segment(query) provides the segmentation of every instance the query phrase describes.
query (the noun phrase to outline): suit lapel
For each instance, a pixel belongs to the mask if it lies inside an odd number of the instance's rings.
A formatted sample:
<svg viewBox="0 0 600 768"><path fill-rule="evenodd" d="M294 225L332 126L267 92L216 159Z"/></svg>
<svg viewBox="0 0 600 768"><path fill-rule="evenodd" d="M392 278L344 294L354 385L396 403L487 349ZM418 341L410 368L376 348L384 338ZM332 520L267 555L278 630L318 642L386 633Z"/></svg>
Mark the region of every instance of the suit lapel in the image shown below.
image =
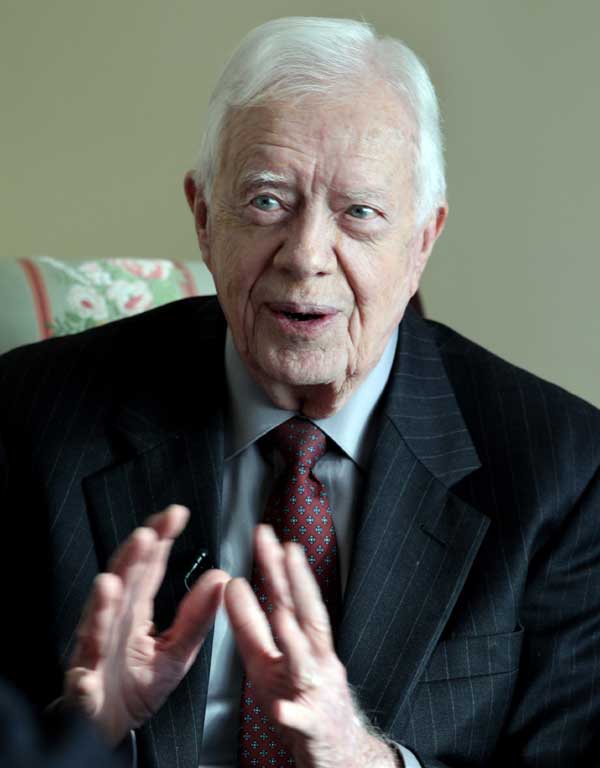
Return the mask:
<svg viewBox="0 0 600 768"><path fill-rule="evenodd" d="M409 311L404 319L366 485L362 513L355 536L354 553L344 603L344 612L338 640L338 651L362 705L374 724L390 729L422 673L455 604L490 521L451 493L450 487L479 466L478 458L464 423L435 342L427 325Z"/></svg>
<svg viewBox="0 0 600 768"><path fill-rule="evenodd" d="M224 323L217 323L217 327L198 341L204 364L213 369L209 384L190 374L195 367L175 377L175 360L189 359L189 351L172 349L161 367L164 375L148 389L141 381L128 383L130 395L124 397L114 419L111 441L124 460L85 479L84 488L101 567L105 567L107 560L118 544L149 515L173 503L183 504L191 510L190 522L173 547L166 575L155 602L155 622L159 632L168 627L185 592L184 577L200 553L207 551L206 565L218 565L223 454L224 383L223 372ZM138 734L138 745L145 765L170 765L175 754L179 768L197 768L199 762L212 640L210 635L189 673L164 706Z"/></svg>

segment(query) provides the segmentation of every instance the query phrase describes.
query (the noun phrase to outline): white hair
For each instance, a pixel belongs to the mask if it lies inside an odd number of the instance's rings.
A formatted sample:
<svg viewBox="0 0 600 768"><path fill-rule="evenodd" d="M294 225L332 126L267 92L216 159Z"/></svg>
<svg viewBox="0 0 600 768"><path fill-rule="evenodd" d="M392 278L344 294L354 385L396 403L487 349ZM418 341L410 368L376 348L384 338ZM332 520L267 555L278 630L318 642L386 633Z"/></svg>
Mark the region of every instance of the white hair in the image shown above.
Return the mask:
<svg viewBox="0 0 600 768"><path fill-rule="evenodd" d="M311 17L288 17L270 21L250 31L243 39L228 61L215 87L208 106L205 130L194 171L194 179L209 200L218 165L221 142L228 117L233 111L267 102L313 95L335 98L367 91L373 79L386 82L410 107L417 127L415 174L416 217L421 225L445 198L446 187L440 114L436 94L425 67L413 51L398 39L377 37L370 25L354 20Z"/></svg>

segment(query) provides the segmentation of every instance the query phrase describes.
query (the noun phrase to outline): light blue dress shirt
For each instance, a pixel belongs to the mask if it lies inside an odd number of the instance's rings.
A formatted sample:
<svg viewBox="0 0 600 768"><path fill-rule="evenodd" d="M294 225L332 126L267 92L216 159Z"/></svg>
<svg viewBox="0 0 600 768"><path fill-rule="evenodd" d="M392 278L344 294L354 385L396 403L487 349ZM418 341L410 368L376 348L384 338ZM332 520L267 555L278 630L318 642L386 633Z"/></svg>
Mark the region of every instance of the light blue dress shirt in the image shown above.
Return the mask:
<svg viewBox="0 0 600 768"><path fill-rule="evenodd" d="M261 520L271 487L278 470L264 458L257 444L258 440L276 426L296 414L276 407L249 374L235 347L229 330L226 337L225 360L230 410L225 437L225 462L223 480L222 536L219 566L232 575L249 578L252 565L252 539L254 528ZM397 340L397 331L390 340L379 362L344 407L331 417L314 421L334 444L319 461L314 473L327 489L332 508L338 543L342 589L347 579L356 507L373 439L375 411L390 374ZM215 622L200 768L234 768L237 760L240 698L243 670L225 612L220 610ZM400 748L407 768L420 765L408 750Z"/></svg>

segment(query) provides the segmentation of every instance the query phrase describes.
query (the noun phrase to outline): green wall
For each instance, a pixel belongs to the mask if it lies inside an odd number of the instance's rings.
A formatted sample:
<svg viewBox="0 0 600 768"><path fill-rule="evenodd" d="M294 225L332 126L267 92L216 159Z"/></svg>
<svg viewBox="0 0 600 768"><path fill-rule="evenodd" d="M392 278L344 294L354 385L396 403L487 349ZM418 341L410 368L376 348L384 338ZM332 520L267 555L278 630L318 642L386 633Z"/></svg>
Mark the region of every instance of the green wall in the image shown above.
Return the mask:
<svg viewBox="0 0 600 768"><path fill-rule="evenodd" d="M600 26L600 3L562 0L372 0L368 3L325 0L204 3L199 0L105 0L93 3L87 0L3 0L0 4L1 153L0 188L2 215L0 260L45 253L65 258L128 256L197 258L191 221L181 190L181 178L195 154L207 97L222 63L243 32L262 21L287 14L363 16L383 32L405 39L426 60L438 89L445 118L451 216L424 280L423 293L428 314L452 325L493 350L600 405L600 313L596 310L600 271L596 234L600 193L600 122L598 30Z"/></svg>

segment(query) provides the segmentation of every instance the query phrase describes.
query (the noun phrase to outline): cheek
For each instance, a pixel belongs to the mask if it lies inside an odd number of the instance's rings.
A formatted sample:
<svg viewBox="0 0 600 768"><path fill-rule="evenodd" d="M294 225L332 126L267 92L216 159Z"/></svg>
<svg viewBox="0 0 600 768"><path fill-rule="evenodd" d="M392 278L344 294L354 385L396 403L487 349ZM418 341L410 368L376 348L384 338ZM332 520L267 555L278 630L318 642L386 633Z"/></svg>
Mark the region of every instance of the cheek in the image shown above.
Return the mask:
<svg viewBox="0 0 600 768"><path fill-rule="evenodd" d="M362 244L354 242L343 244L338 251L338 261L340 269L354 297L356 308L360 308L369 302L374 293L374 286L377 281L378 267L379 262L376 251L366 247Z"/></svg>
<svg viewBox="0 0 600 768"><path fill-rule="evenodd" d="M252 292L267 266L268 260L263 257L261 249L252 249L247 242L239 242L234 238L229 238L217 251L217 257L213 259L212 272L221 305L240 349L246 349L254 324L254 312L252 304Z"/></svg>
<svg viewBox="0 0 600 768"><path fill-rule="evenodd" d="M364 255L360 258L351 261L346 270L346 277L354 295L357 309L365 321L390 311L406 285L406 273L403 267L402 257L395 254L391 256L375 252Z"/></svg>
<svg viewBox="0 0 600 768"><path fill-rule="evenodd" d="M382 340L400 321L410 297L410 285L408 265L408 254L399 252L395 249L391 252L375 252L362 255L361 259L353 261L346 271L346 276L354 295L356 306L351 323L351 332L355 342L367 354L367 347L373 345L378 348Z"/></svg>
<svg viewBox="0 0 600 768"><path fill-rule="evenodd" d="M228 243L226 247L213 250L212 267L211 271L219 298L230 325L235 326L239 325L240 308L247 302L248 290L248 270L244 268L242 261L239 257L240 252L233 243Z"/></svg>

